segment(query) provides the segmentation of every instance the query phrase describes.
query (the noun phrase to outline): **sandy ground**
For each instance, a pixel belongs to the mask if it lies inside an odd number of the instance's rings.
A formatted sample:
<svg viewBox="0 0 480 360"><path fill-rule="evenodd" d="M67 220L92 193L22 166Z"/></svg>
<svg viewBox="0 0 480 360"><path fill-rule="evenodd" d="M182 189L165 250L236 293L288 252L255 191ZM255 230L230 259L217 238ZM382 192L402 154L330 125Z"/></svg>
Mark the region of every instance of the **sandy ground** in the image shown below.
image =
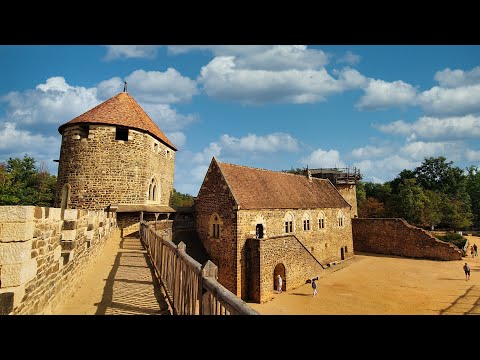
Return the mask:
<svg viewBox="0 0 480 360"><path fill-rule="evenodd" d="M147 314L169 314L168 306L163 293L146 259L146 251L138 238L128 237L123 239L119 237L109 241L105 247L85 273L76 291L55 314L70 315L76 314L81 315Z"/></svg>
<svg viewBox="0 0 480 360"><path fill-rule="evenodd" d="M409 314L413 315L424 314L480 314L480 256L472 259L468 250L468 256L458 261L441 261L421 260L373 254L357 254L353 260L349 260L350 264L321 278L318 282L318 294L315 298L310 283L288 292L276 295L274 299L264 304L248 304L262 314L355 314L359 315L370 314ZM471 269L471 278L467 282L462 267L465 262L469 262ZM480 237L467 236L471 244L476 243L480 245Z"/></svg>

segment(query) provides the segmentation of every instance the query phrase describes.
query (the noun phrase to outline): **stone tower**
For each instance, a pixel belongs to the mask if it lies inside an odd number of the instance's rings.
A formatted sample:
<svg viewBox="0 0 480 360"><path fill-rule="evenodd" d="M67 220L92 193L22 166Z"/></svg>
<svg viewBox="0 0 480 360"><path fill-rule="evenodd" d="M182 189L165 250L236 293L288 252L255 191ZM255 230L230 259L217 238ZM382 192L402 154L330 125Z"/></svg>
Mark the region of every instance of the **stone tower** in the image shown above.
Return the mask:
<svg viewBox="0 0 480 360"><path fill-rule="evenodd" d="M358 168L320 168L318 169L308 169L305 171L313 177L329 179L343 197L352 207L352 217L358 217L356 190L356 184L362 177Z"/></svg>
<svg viewBox="0 0 480 360"><path fill-rule="evenodd" d="M174 183L174 165L176 148L132 97L127 92L122 92L70 121L60 126L58 130L62 136L59 164L55 207L95 210L104 209L109 206L133 206L142 211L145 207L158 208L169 205Z"/></svg>

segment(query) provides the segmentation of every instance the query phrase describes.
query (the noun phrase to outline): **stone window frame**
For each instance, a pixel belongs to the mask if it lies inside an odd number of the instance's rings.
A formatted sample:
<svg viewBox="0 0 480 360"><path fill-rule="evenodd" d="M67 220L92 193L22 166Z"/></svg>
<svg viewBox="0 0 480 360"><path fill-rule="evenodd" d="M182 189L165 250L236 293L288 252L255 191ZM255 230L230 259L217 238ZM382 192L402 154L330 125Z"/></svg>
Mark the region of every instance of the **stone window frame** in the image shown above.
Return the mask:
<svg viewBox="0 0 480 360"><path fill-rule="evenodd" d="M209 238L216 239L220 239L223 225L223 221L220 215L216 212L215 212L210 216L209 223Z"/></svg>
<svg viewBox="0 0 480 360"><path fill-rule="evenodd" d="M322 211L320 211L318 215L318 220L317 225L318 223L318 228L321 232L322 231L326 230L326 216L324 212Z"/></svg>
<svg viewBox="0 0 480 360"><path fill-rule="evenodd" d="M291 211L287 211L285 215L283 221L283 223L284 233L288 234L289 233L295 233L295 219L294 215Z"/></svg>
<svg viewBox="0 0 480 360"><path fill-rule="evenodd" d="M156 177L157 176L152 176L150 181L148 185L147 200L148 203L153 203L157 204L160 203L161 197L161 188L160 183Z"/></svg>
<svg viewBox="0 0 480 360"><path fill-rule="evenodd" d="M303 214L302 219L303 227L303 231L310 231L312 230L311 221L311 216L309 212L307 211L306 210Z"/></svg>
<svg viewBox="0 0 480 360"><path fill-rule="evenodd" d="M153 147L153 151L155 154L159 154L161 152L161 148L159 142L155 141L154 140L152 147Z"/></svg>
<svg viewBox="0 0 480 360"><path fill-rule="evenodd" d="M345 216L342 210L339 210L337 213L337 225L339 228L343 228L345 225Z"/></svg>

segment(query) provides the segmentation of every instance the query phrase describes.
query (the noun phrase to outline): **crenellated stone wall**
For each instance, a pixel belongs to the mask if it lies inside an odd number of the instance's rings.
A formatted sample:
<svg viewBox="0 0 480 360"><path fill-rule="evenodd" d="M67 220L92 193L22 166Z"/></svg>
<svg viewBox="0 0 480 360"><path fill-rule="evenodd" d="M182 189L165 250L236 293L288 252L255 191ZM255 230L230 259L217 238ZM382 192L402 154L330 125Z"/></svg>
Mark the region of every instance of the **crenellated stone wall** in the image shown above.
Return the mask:
<svg viewBox="0 0 480 360"><path fill-rule="evenodd" d="M461 260L461 250L453 244L441 241L427 231L409 224L404 219L394 218L357 218L352 220L352 226L354 246L355 251L393 255L408 257L438 260Z"/></svg>
<svg viewBox="0 0 480 360"><path fill-rule="evenodd" d="M65 128L63 133L60 154L55 206L61 207L62 188L66 184L71 185L69 208L96 210L104 209L111 204L155 204L168 205L173 191L175 151L147 133L129 128L128 140L115 140L116 126L96 125L89 125L88 137L83 132L83 128L79 125L72 125ZM159 201L155 202L148 200L149 186L154 176L160 189L160 196Z"/></svg>
<svg viewBox="0 0 480 360"><path fill-rule="evenodd" d="M253 301L261 303L269 300L274 296L276 281L274 274L275 267L279 264L283 265L285 269L285 276L283 280L287 291L294 289L299 286L305 284L306 280L314 277L323 275L323 269L321 265L293 234L263 239L248 239L246 248L249 260L248 271L248 298Z"/></svg>
<svg viewBox="0 0 480 360"><path fill-rule="evenodd" d="M71 294L86 268L108 240L114 236L119 236L115 213L108 213L101 211L93 211L66 209L62 220L61 209L29 206L0 206L0 314L47 314L60 305Z"/></svg>

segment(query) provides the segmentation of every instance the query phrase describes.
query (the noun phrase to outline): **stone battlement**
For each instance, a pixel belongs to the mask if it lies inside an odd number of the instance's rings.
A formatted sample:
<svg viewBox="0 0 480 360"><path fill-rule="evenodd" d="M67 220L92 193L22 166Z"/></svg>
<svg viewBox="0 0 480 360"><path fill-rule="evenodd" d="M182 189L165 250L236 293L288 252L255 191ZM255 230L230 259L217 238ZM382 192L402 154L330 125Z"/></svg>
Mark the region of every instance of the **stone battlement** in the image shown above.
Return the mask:
<svg viewBox="0 0 480 360"><path fill-rule="evenodd" d="M115 213L70 209L66 209L62 217L61 209L55 208L28 206L0 206L0 314L36 314L49 313L63 302L71 293L77 281L88 265L111 236L118 235Z"/></svg>

